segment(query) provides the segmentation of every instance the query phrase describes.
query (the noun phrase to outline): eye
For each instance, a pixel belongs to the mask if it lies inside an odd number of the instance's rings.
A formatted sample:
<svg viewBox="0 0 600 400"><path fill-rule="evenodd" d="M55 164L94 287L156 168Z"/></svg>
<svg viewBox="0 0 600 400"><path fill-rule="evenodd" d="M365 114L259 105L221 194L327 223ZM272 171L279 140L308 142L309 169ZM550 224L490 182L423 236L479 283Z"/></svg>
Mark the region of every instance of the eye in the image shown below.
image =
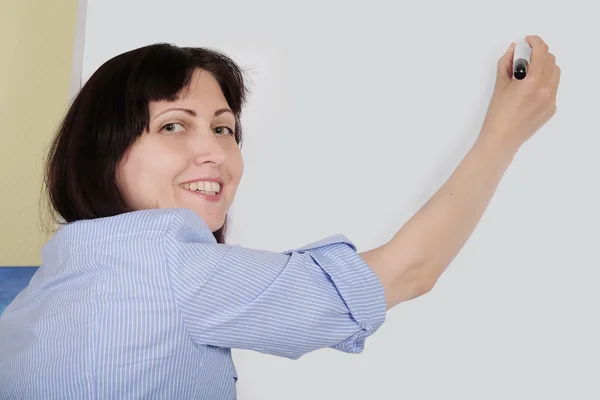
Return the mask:
<svg viewBox="0 0 600 400"><path fill-rule="evenodd" d="M226 126L217 126L219 127L215 127L214 130L215 134L220 135L230 134L234 134L236 132L230 128Z"/></svg>
<svg viewBox="0 0 600 400"><path fill-rule="evenodd" d="M177 128L178 126L181 130L182 129L182 125L178 123L166 123L161 129L161 131L165 131L168 133L174 133L178 132Z"/></svg>

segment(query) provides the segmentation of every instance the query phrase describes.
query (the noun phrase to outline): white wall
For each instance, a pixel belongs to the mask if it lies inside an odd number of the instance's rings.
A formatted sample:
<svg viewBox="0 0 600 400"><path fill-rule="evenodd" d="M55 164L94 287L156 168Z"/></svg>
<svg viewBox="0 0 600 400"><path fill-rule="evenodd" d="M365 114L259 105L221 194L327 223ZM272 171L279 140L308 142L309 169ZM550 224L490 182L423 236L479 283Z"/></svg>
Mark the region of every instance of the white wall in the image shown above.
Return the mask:
<svg viewBox="0 0 600 400"><path fill-rule="evenodd" d="M244 115L246 174L235 205L230 242L281 251L339 232L354 240L361 251L383 243L437 190L472 144L485 114L494 82L497 62L510 43L529 33L545 38L563 71L556 116L523 148L505 176L478 229L430 294L392 309L382 329L369 339L363 355L348 355L330 350L315 352L295 361L235 350L240 400L297 399L600 399L600 365L599 277L600 174L598 114L600 110L600 57L597 49L600 32L590 0L555 2L532 0L494 2L473 0L405 2L374 0L350 7L349 2L187 1L88 0L82 76L87 78L103 62L121 52L157 41L219 48L252 70L253 94Z"/></svg>

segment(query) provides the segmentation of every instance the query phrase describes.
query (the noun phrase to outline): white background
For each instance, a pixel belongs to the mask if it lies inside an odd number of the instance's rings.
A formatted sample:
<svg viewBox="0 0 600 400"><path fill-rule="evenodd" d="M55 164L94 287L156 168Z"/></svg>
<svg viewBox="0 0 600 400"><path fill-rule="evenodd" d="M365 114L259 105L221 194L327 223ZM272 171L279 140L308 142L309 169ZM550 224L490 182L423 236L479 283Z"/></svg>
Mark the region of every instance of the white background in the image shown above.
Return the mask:
<svg viewBox="0 0 600 400"><path fill-rule="evenodd" d="M539 34L548 44L562 70L557 114L518 154L474 234L431 293L390 310L385 325L369 339L361 356L323 349L294 361L246 351L234 351L240 400L349 399L600 399L600 275L599 234L600 218L600 146L598 116L600 112L600 29L592 0L448 1L395 2L376 0L349 5L349 1L171 1L87 0L82 70L73 72L86 78L105 61L119 53L154 42L213 47L228 53L250 72L252 96L244 114L246 172L233 209L229 243L282 251L337 233L344 233L363 251L386 242L446 180L476 138L493 89L497 60L511 43L529 34Z"/></svg>

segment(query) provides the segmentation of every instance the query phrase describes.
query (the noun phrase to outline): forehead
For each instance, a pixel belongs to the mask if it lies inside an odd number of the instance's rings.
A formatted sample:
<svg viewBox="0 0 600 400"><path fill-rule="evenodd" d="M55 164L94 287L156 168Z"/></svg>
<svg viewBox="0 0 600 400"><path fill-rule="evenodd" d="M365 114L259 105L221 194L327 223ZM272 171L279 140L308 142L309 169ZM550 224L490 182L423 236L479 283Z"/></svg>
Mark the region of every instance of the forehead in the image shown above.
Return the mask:
<svg viewBox="0 0 600 400"><path fill-rule="evenodd" d="M165 109L174 105L183 106L187 106L194 109L198 113L212 115L215 110L229 107L220 87L216 79L209 73L203 70L197 69L193 74L188 86L179 93L179 98L174 101L167 101L151 102L149 105L150 115L158 113Z"/></svg>

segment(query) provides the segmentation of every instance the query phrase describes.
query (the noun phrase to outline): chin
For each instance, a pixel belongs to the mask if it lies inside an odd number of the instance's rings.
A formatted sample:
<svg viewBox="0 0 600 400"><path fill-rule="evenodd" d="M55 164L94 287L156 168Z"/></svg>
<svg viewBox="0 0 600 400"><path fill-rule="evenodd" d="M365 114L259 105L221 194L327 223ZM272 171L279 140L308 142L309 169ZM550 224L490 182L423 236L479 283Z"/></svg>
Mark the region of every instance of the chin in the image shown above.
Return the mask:
<svg viewBox="0 0 600 400"><path fill-rule="evenodd" d="M209 228L212 233L222 228L225 223L227 218L226 214L223 210L217 209L212 210L201 207L187 205L186 206L196 213L204 222Z"/></svg>
<svg viewBox="0 0 600 400"><path fill-rule="evenodd" d="M226 217L225 215L219 217L215 216L206 217L202 215L200 215L201 217L205 222L208 226L210 228L211 232L215 232L220 229L222 228L225 223Z"/></svg>

